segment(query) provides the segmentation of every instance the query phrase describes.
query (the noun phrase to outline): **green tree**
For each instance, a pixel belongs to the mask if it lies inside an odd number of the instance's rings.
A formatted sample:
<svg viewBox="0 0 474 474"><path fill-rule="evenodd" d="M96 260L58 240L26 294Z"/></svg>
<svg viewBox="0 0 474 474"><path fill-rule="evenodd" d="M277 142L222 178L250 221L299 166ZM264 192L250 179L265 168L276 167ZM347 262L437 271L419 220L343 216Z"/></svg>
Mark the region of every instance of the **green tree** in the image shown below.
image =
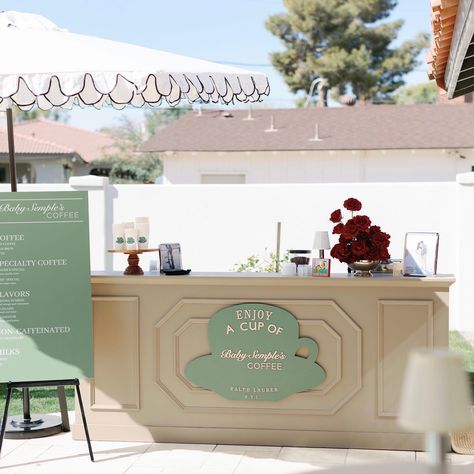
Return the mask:
<svg viewBox="0 0 474 474"><path fill-rule="evenodd" d="M191 106L182 106L184 107L179 107L163 109L151 109L146 111L144 115L145 119L145 132L148 138L155 134L159 130L163 128L192 110Z"/></svg>
<svg viewBox="0 0 474 474"><path fill-rule="evenodd" d="M136 151L141 143L160 129L168 125L190 111L190 106L176 108L147 110L144 115L144 122L138 124L126 116L122 116L116 126L101 129L101 131L115 137L116 148L106 158L93 163L97 173L109 176L112 183L153 183L162 173L162 165L157 153L144 153Z"/></svg>
<svg viewBox="0 0 474 474"><path fill-rule="evenodd" d="M438 89L435 82L429 82L425 83L402 87L396 91L393 95L394 102L398 105L427 104L432 104L436 103L438 94Z"/></svg>
<svg viewBox="0 0 474 474"><path fill-rule="evenodd" d="M319 80L318 91L324 100L329 88L337 89L337 94L344 94L350 91L362 102L376 99L385 100L397 89L405 84L404 75L413 70L418 64L417 58L422 49L428 46L428 34L419 33L413 40L406 41L397 47L391 46L403 24L402 20L383 22L397 4L396 0L284 0L287 13L270 16L266 23L267 29L284 43L285 51L271 53L271 62L283 76L291 91L296 92L302 91L307 94L312 84Z"/></svg>
<svg viewBox="0 0 474 474"><path fill-rule="evenodd" d="M138 125L126 116L122 116L117 126L104 128L101 131L110 135L115 138L115 148L104 159L98 160L92 163L92 167L96 169L96 174L108 176L113 184L143 183L154 183L157 177L161 175L162 167L161 163L158 157L155 153L137 153L137 149L144 139L144 134L143 127Z"/></svg>

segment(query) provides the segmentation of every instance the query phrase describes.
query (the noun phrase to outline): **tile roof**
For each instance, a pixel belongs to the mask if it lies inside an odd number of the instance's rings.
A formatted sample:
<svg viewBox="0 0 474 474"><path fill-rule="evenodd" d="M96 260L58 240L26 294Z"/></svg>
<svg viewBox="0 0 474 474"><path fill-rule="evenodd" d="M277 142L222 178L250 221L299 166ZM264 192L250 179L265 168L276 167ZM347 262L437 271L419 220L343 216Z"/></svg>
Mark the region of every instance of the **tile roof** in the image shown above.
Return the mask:
<svg viewBox="0 0 474 474"><path fill-rule="evenodd" d="M30 136L26 136L15 132L15 154L26 154L41 155L45 154L50 155L75 155L76 153L74 149L53 143ZM0 130L0 154L8 154L8 136L6 132Z"/></svg>
<svg viewBox="0 0 474 474"><path fill-rule="evenodd" d="M474 106L470 104L454 105L417 105L403 106L387 105L355 107L291 109L257 109L252 112L253 120L248 120L249 111L243 110L233 110L223 113L219 111L205 111L200 115L193 111L158 132L141 146L141 151L266 151L289 150L346 150L399 149L474 148L474 134L471 128L460 124L474 123ZM319 130L319 141L314 139L316 134L316 124ZM271 131L272 116L276 131Z"/></svg>
<svg viewBox="0 0 474 474"><path fill-rule="evenodd" d="M14 128L15 136L20 135L42 140L71 149L81 157L86 162L104 158L104 154L113 150L115 142L114 138L103 133L77 128L61 122L53 121L41 119L15 123ZM4 148L2 145L0 152L4 152Z"/></svg>
<svg viewBox="0 0 474 474"><path fill-rule="evenodd" d="M445 81L445 72L450 50L458 9L459 0L431 0L431 4L432 14L431 21L433 37L432 47L427 59L429 67L428 75L430 79L435 79L437 84L441 89L446 90Z"/></svg>

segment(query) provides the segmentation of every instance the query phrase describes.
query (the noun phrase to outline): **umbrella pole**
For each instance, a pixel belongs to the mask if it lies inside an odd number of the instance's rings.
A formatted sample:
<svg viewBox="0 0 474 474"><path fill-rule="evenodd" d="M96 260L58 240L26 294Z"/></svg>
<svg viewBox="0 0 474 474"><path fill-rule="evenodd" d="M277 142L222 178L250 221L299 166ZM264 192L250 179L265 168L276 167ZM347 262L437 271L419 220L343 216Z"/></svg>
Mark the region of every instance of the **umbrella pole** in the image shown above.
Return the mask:
<svg viewBox="0 0 474 474"><path fill-rule="evenodd" d="M7 133L8 137L9 159L10 180L12 192L17 192L17 179L16 172L15 153L14 142L13 119L13 114L11 108L6 108L7 120ZM30 396L28 388L23 388L23 400L24 422L27 423L31 422L30 407Z"/></svg>
<svg viewBox="0 0 474 474"><path fill-rule="evenodd" d="M16 172L15 153L14 144L13 121L13 116L11 107L6 109L7 119L8 145L9 149L9 165L10 175L11 191L16 193L17 189L17 179Z"/></svg>

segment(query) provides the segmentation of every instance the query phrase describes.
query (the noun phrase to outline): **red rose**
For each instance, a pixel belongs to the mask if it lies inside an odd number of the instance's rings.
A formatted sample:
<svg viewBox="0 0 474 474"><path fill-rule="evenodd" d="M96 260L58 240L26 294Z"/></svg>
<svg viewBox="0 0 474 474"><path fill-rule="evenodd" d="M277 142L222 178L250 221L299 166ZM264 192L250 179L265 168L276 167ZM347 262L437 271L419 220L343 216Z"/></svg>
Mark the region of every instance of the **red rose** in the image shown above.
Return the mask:
<svg viewBox="0 0 474 474"><path fill-rule="evenodd" d="M335 226L334 227L332 233L335 234L341 234L343 232L344 228L345 227L343 223L339 223Z"/></svg>
<svg viewBox="0 0 474 474"><path fill-rule="evenodd" d="M368 230L371 224L371 221L369 217L365 215L358 215L360 216L355 216L353 219L354 223L359 229L364 230Z"/></svg>
<svg viewBox="0 0 474 474"><path fill-rule="evenodd" d="M358 200L354 198L350 198L346 200L345 200L343 204L343 205L347 210L352 211L357 211L361 210L362 206L362 203Z"/></svg>
<svg viewBox="0 0 474 474"><path fill-rule="evenodd" d="M342 214L340 209L338 209L331 213L330 217L330 221L334 223L340 222L342 218Z"/></svg>
<svg viewBox="0 0 474 474"><path fill-rule="evenodd" d="M382 260L386 260L390 258L390 255L387 248L385 247L381 248L379 248L379 259Z"/></svg>
<svg viewBox="0 0 474 474"><path fill-rule="evenodd" d="M381 232L381 228L378 226L374 225L370 227L370 233L373 234Z"/></svg>
<svg viewBox="0 0 474 474"><path fill-rule="evenodd" d="M353 220L351 220L345 225L343 233L346 234L352 238L354 238L356 237L359 230L359 229L356 225L351 222Z"/></svg>
<svg viewBox="0 0 474 474"><path fill-rule="evenodd" d="M372 235L372 241L377 245L381 245L388 246L390 236L387 234L383 232L379 232Z"/></svg>
<svg viewBox="0 0 474 474"><path fill-rule="evenodd" d="M370 250L368 256L369 259L374 260L386 260L390 258L390 255L388 251L386 246L373 246Z"/></svg>
<svg viewBox="0 0 474 474"><path fill-rule="evenodd" d="M349 257L349 250L346 245L340 243L336 244L335 244L331 250L330 255L334 258L338 259L342 262L346 262Z"/></svg>
<svg viewBox="0 0 474 474"><path fill-rule="evenodd" d="M366 255L369 249L365 242L361 241L354 241L351 246L351 250L354 255L355 256L360 258Z"/></svg>
<svg viewBox="0 0 474 474"><path fill-rule="evenodd" d="M357 240L361 240L363 241L370 242L371 237L369 233L365 231L359 231L357 235Z"/></svg>
<svg viewBox="0 0 474 474"><path fill-rule="evenodd" d="M369 254L369 257L373 260L386 260L390 258L390 255L386 247L380 247L374 246L371 250Z"/></svg>
<svg viewBox="0 0 474 474"><path fill-rule="evenodd" d="M377 260L381 260L380 255L379 249L378 248L374 246L369 251L367 255L367 259L370 260L376 261Z"/></svg>
<svg viewBox="0 0 474 474"><path fill-rule="evenodd" d="M353 240L353 236L350 234L343 232L342 232L339 239L339 242L345 244Z"/></svg>

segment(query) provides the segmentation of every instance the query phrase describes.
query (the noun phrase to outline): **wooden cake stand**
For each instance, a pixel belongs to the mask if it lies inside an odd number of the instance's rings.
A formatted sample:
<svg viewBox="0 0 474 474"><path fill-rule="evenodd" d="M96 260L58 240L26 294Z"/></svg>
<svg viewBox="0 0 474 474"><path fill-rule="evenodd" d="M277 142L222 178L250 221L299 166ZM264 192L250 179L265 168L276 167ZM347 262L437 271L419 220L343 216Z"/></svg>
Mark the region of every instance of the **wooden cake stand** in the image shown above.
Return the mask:
<svg viewBox="0 0 474 474"><path fill-rule="evenodd" d="M138 255L146 252L150 252L159 251L158 247L151 249L129 250L108 250L108 252L113 253L121 253L129 255L128 258L128 267L124 270L124 275L143 275L144 273L139 264L139 257Z"/></svg>

